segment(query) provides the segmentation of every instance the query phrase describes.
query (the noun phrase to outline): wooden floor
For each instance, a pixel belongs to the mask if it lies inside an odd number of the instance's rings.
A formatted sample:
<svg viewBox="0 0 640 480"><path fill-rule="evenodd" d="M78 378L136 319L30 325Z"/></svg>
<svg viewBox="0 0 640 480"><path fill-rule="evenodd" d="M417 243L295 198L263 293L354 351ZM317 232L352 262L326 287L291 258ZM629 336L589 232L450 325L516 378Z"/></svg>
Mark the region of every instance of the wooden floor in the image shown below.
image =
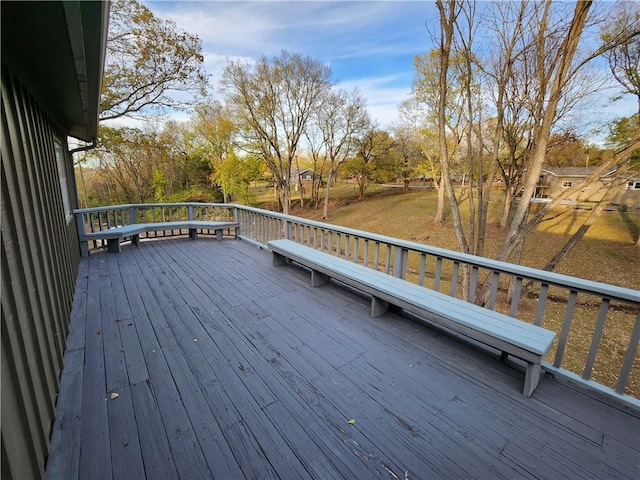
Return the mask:
<svg viewBox="0 0 640 480"><path fill-rule="evenodd" d="M523 373L499 361L499 355L480 350L392 313L370 319L368 301L333 284L311 290L308 272L293 266L272 267L270 254L240 240L184 239L142 241L139 247L124 245L121 254L95 254L81 262L47 471L48 478L75 479L122 478L178 479L219 478L340 478L359 479L478 478L482 479L559 478L638 479L640 474L640 419L556 380L544 378L531 399L522 396Z"/></svg>

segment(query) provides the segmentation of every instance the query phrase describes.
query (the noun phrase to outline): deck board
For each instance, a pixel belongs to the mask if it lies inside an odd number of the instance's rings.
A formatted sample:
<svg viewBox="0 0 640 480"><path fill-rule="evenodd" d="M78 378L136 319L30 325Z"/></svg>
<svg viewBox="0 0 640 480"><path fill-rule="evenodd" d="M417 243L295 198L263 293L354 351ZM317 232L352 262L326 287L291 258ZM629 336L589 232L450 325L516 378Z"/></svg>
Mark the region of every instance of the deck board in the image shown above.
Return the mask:
<svg viewBox="0 0 640 480"><path fill-rule="evenodd" d="M532 398L521 396L522 372L498 361L498 355L392 313L371 319L367 299L333 284L311 289L307 270L293 267L273 268L270 254L242 241L203 239L146 240L138 247L124 244L121 254L97 253L81 261L47 471L48 478L535 478L636 478L640 473L640 419L556 379L543 379Z"/></svg>

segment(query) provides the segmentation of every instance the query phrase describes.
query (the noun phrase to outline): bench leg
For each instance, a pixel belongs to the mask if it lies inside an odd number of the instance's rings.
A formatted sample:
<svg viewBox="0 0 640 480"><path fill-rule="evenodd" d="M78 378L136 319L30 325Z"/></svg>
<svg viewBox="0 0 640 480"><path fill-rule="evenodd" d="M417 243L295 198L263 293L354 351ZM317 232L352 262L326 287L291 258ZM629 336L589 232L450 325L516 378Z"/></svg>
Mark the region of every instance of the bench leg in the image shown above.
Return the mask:
<svg viewBox="0 0 640 480"><path fill-rule="evenodd" d="M132 236L132 242L135 246L139 246L140 240L139 234L136 234Z"/></svg>
<svg viewBox="0 0 640 480"><path fill-rule="evenodd" d="M371 314L370 312L371 317L377 317L387 312L389 308L389 303L385 301L374 296L371 301Z"/></svg>
<svg viewBox="0 0 640 480"><path fill-rule="evenodd" d="M197 229L193 228L190 228L189 231L189 238L193 240L196 240L197 238Z"/></svg>
<svg viewBox="0 0 640 480"><path fill-rule="evenodd" d="M279 253L273 252L273 255L272 262L274 266L279 266L286 265L287 262L287 258Z"/></svg>
<svg viewBox="0 0 640 480"><path fill-rule="evenodd" d="M222 229L216 229L216 237L217 241L219 241L223 239L223 233Z"/></svg>
<svg viewBox="0 0 640 480"><path fill-rule="evenodd" d="M527 365L525 378L524 389L523 393L526 397L530 397L534 391L537 386L539 382L541 371L541 363L528 363Z"/></svg>
<svg viewBox="0 0 640 480"><path fill-rule="evenodd" d="M314 287L318 287L327 284L329 281L330 277L320 272L313 270L311 272L311 286Z"/></svg>
<svg viewBox="0 0 640 480"><path fill-rule="evenodd" d="M121 252L120 238L116 238L114 239L107 239L107 246L108 252L113 253L117 253Z"/></svg>

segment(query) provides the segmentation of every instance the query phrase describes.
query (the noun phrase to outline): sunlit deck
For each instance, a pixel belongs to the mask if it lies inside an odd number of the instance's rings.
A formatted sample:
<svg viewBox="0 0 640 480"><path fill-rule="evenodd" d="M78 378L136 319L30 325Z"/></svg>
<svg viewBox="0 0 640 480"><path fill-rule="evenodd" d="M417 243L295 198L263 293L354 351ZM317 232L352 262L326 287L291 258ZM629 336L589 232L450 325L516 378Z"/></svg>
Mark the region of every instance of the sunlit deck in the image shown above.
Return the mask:
<svg viewBox="0 0 640 480"><path fill-rule="evenodd" d="M308 273L301 269L272 267L270 254L242 241L182 238L142 242L141 246L125 245L121 254L98 253L81 261L47 471L48 478L375 478L637 478L640 473L640 418L554 379L543 379L532 398L522 396L523 373L499 361L499 354L475 347L392 313L371 319L367 300L334 285L311 289Z"/></svg>

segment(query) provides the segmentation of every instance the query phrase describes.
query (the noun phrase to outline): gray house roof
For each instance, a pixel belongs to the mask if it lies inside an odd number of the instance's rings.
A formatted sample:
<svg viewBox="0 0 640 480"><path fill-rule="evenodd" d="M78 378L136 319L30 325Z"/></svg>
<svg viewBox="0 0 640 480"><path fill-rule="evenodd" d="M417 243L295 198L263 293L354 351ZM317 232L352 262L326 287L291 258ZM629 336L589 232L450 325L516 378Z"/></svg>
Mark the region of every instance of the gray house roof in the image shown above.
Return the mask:
<svg viewBox="0 0 640 480"><path fill-rule="evenodd" d="M561 177L566 177L585 178L591 175L597 167L562 167L556 168L550 167L548 168L543 168L542 172L548 174L552 176ZM601 177L606 177L614 173L617 169L613 168L611 170L601 175Z"/></svg>
<svg viewBox="0 0 640 480"><path fill-rule="evenodd" d="M97 137L99 105L106 44L109 10L109 1L73 1L57 2L41 1L25 2L1 1L2 60L20 74L21 79L62 130L69 135L85 141L91 141Z"/></svg>

